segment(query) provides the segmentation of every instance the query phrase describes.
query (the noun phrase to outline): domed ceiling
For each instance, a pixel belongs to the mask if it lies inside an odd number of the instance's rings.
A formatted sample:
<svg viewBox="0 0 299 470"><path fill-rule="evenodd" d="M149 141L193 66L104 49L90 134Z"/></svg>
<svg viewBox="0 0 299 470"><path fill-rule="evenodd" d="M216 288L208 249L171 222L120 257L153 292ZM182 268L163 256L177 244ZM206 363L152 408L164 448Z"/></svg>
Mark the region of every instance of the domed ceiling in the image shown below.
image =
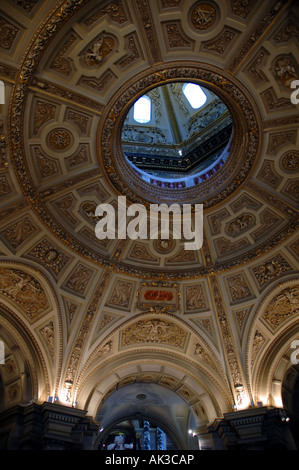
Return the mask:
<svg viewBox="0 0 299 470"><path fill-rule="evenodd" d="M83 390L82 407L89 392L85 387L90 376L93 387L97 387L99 361L120 356L143 344L150 348L169 348L173 369L176 353L190 359L190 371L200 359L209 378L223 393L223 403L229 403L231 392L227 382L242 383L251 397L257 392L251 389L250 361L254 361L252 345L258 328L253 326L261 301L280 285L287 289L296 276L298 263L298 243L296 239L298 183L295 172L298 168L298 106L292 103L290 83L299 79L297 10L295 2L221 1L197 2L182 0L60 1L4 0L0 8L0 75L5 84L5 103L2 107L2 122L0 209L1 219L0 244L3 275L8 283L0 285L1 297L8 308L14 308L15 302L7 286L17 286L17 277L26 272L31 279L27 288L41 304L36 311L24 310L27 290L16 290L19 315L36 338L49 374L47 387L59 394L60 387L69 402ZM106 203L117 209L118 196L126 196L128 205L138 203L148 208L151 203L203 204L203 244L201 250L184 250L184 239L98 239L95 234L97 206ZM155 122L136 125L131 115L134 103L145 94L151 97ZM201 86L209 99L199 110L191 110L181 91L185 83L194 83ZM149 339L146 324L154 311L159 312L160 332ZM276 333L264 318L261 324L262 345L271 342ZM152 151L153 135L162 142L158 162L146 161ZM182 141L173 141L174 127L189 140L185 154L178 154ZM169 374L157 366L153 381L170 384ZM146 367L132 371L127 374L133 380L146 374ZM107 386L98 389L98 396L104 396L115 381L107 379ZM179 369L176 386L189 389ZM170 334L162 339L161 332L166 326L179 340ZM170 294L159 298L161 287ZM129 336L136 326L140 335ZM50 339L46 336L45 325L50 327ZM226 352L233 351L227 362ZM143 137L136 137L142 127ZM226 378L226 368L233 379ZM119 373L118 382L126 378Z"/></svg>

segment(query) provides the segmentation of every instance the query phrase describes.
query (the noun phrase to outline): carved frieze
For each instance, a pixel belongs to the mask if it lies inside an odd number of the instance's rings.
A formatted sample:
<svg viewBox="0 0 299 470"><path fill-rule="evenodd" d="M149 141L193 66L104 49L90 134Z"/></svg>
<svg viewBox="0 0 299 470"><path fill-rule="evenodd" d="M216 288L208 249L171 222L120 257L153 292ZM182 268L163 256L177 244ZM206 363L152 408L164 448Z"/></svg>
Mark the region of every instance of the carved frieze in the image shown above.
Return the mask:
<svg viewBox="0 0 299 470"><path fill-rule="evenodd" d="M262 287L276 279L280 277L285 273L294 271L293 269L285 258L281 254L277 254L271 259L259 265L252 269L253 272L260 287Z"/></svg>
<svg viewBox="0 0 299 470"><path fill-rule="evenodd" d="M227 283L230 294L231 300L233 302L238 302L243 300L252 296L252 293L244 276L244 274L240 273L236 274L227 278Z"/></svg>
<svg viewBox="0 0 299 470"><path fill-rule="evenodd" d="M0 270L0 293L17 304L23 309L30 320L34 320L41 314L46 312L50 305L46 294L41 284L34 276L19 269L2 267Z"/></svg>
<svg viewBox="0 0 299 470"><path fill-rule="evenodd" d="M88 26L92 26L96 22L100 20L107 15L108 18L120 25L124 24L127 20L127 16L122 1L110 1L105 7L95 11L94 13L85 20L84 24Z"/></svg>
<svg viewBox="0 0 299 470"><path fill-rule="evenodd" d="M200 3L195 6L192 10L190 16L191 21L192 25L196 30L201 31L205 31L209 29L214 25L216 20L217 14L215 7L211 4L207 3Z"/></svg>
<svg viewBox="0 0 299 470"><path fill-rule="evenodd" d="M80 263L79 263L74 270L74 271L69 277L65 284L65 287L81 295L84 295L88 285L94 272L93 270L84 265Z"/></svg>
<svg viewBox="0 0 299 470"><path fill-rule="evenodd" d="M122 346L128 346L138 344L164 344L182 349L184 348L187 337L187 332L173 322L162 320L158 318L141 320L126 328L122 331L121 340Z"/></svg>
<svg viewBox="0 0 299 470"><path fill-rule="evenodd" d="M298 170L299 168L299 153L297 150L293 150L285 153L283 155L280 160L280 163L283 169L288 172L294 172Z"/></svg>
<svg viewBox="0 0 299 470"><path fill-rule="evenodd" d="M12 47L16 37L19 30L16 26L11 23L8 19L3 16L0 16L0 47L5 50L10 50Z"/></svg>
<svg viewBox="0 0 299 470"><path fill-rule="evenodd" d="M98 66L102 63L104 59L112 53L115 46L115 41L113 37L103 34L98 37L89 48L83 55L83 61L85 65L91 67Z"/></svg>
<svg viewBox="0 0 299 470"><path fill-rule="evenodd" d="M290 53L289 55L285 55L277 57L275 60L272 68L274 76L280 85L285 88L289 90L291 85L292 81L298 80L298 71L297 73L298 65L293 57Z"/></svg>
<svg viewBox="0 0 299 470"><path fill-rule="evenodd" d="M272 187L276 188L280 183L282 181L282 177L278 175L275 169L275 166L273 161L269 160L266 159L263 164L261 169L258 175L258 178L262 180L267 184Z"/></svg>
<svg viewBox="0 0 299 470"><path fill-rule="evenodd" d="M60 73L68 77L73 73L73 64L71 60L67 57L65 56L66 54L75 42L77 38L74 34L71 34L70 36L63 45L53 60L50 65L50 69L52 69L56 72Z"/></svg>
<svg viewBox="0 0 299 470"><path fill-rule="evenodd" d="M266 340L265 336L258 330L256 330L253 341L252 347L251 364L253 364L257 355L259 351L262 347Z"/></svg>
<svg viewBox="0 0 299 470"><path fill-rule="evenodd" d="M48 348L51 357L53 361L54 359L54 325L53 321L50 321L49 323L40 329L40 332Z"/></svg>
<svg viewBox="0 0 299 470"><path fill-rule="evenodd" d="M233 41L235 41L238 35L237 31L230 29L226 28L220 35L216 40L214 39L210 41L203 42L203 43L202 47L204 51L207 51L223 55L226 51L228 49L233 46L232 45Z"/></svg>
<svg viewBox="0 0 299 470"><path fill-rule="evenodd" d="M30 218L26 216L1 231L1 235L6 239L13 248L16 248L36 233L38 229L33 223Z"/></svg>
<svg viewBox="0 0 299 470"><path fill-rule="evenodd" d="M115 284L112 293L108 302L107 305L112 305L117 307L121 309L129 309L130 307L130 303L131 297L133 290L134 284L121 279L119 279Z"/></svg>
<svg viewBox="0 0 299 470"><path fill-rule="evenodd" d="M200 284L196 284L192 285L186 286L185 291L185 305L186 313L189 312L195 312L203 310L207 308L204 292L203 286Z"/></svg>
<svg viewBox="0 0 299 470"><path fill-rule="evenodd" d="M38 100L35 105L33 119L33 134L37 134L42 126L46 123L54 119L57 107L57 105L45 101L39 100Z"/></svg>
<svg viewBox="0 0 299 470"><path fill-rule="evenodd" d="M285 289L275 296L270 302L263 313L261 318L265 320L270 326L275 331L282 323L291 318L294 319L298 316L299 312L299 286L295 286L293 287L289 287Z"/></svg>
<svg viewBox="0 0 299 470"><path fill-rule="evenodd" d="M70 260L70 257L68 256L48 239L44 239L41 241L28 252L28 256L32 257L38 260L42 266L45 266L49 271L53 271L57 275L61 272Z"/></svg>

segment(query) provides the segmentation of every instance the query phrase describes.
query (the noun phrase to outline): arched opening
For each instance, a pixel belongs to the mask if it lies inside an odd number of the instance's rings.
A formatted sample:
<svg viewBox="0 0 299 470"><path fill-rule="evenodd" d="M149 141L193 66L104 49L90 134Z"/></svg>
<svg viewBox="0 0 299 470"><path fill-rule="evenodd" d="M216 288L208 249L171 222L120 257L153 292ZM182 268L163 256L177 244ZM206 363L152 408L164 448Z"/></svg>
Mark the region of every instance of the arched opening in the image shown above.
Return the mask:
<svg viewBox="0 0 299 470"><path fill-rule="evenodd" d="M196 426L196 418L191 407L180 395L169 389L160 385L152 383L135 383L118 388L103 400L96 416L96 420L100 423L101 430L97 446L101 450L123 450L127 449L144 450L170 450L198 448L194 430Z"/></svg>
<svg viewBox="0 0 299 470"><path fill-rule="evenodd" d="M180 81L168 83L154 88L142 95L128 111L123 125L121 137L122 149L126 159L130 165L142 179L153 185L171 189L179 189L191 187L204 181L216 173L224 164L228 156L233 130L231 115L223 101L212 91L190 82L185 83Z"/></svg>
<svg viewBox="0 0 299 470"><path fill-rule="evenodd" d="M286 419L289 419L290 430L291 430L297 449L299 449L299 364L294 364L288 370L285 374L282 383L282 402L284 409L286 412Z"/></svg>

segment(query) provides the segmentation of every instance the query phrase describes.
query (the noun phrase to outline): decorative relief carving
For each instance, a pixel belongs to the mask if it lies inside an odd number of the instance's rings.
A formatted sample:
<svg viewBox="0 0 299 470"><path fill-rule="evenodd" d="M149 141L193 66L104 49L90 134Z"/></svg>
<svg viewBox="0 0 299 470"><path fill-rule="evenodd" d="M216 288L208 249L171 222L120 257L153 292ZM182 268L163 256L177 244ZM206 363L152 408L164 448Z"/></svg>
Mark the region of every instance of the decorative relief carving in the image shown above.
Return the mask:
<svg viewBox="0 0 299 470"><path fill-rule="evenodd" d="M73 33L67 40L59 51L57 55L55 57L50 66L50 68L55 70L57 72L69 77L72 73L73 72L73 68L72 61L68 58L65 57L66 52L69 50L76 40L76 37Z"/></svg>
<svg viewBox="0 0 299 470"><path fill-rule="evenodd" d="M257 355L259 351L262 347L266 340L266 339L262 333L260 331L256 330L253 342L252 349L252 353L251 364L253 364Z"/></svg>
<svg viewBox="0 0 299 470"><path fill-rule="evenodd" d="M73 215L73 213L72 209L74 209L76 202L75 198L74 198L73 194L70 193L62 198L56 201L55 200L55 205L62 213L66 218L69 223L73 226L74 226L78 223L78 219Z"/></svg>
<svg viewBox="0 0 299 470"><path fill-rule="evenodd" d="M69 278L65 284L65 288L66 287L74 291L79 294L84 295L89 282L91 278L93 273L92 269L88 268L82 264L79 264Z"/></svg>
<svg viewBox="0 0 299 470"><path fill-rule="evenodd" d="M114 39L111 36L101 35L93 44L84 54L83 60L86 65L92 67L101 64L104 59L113 51L115 43Z"/></svg>
<svg viewBox="0 0 299 470"><path fill-rule="evenodd" d="M116 77L116 76L112 70L108 69L99 78L93 77L82 76L80 79L80 85L81 85L92 88L98 92L103 93L108 86Z"/></svg>
<svg viewBox="0 0 299 470"><path fill-rule="evenodd" d="M12 48L13 44L19 30L11 23L6 19L8 18L0 17L0 47L4 49L9 50Z"/></svg>
<svg viewBox="0 0 299 470"><path fill-rule="evenodd" d="M299 313L299 289L298 285L293 287L289 287L285 289L275 296L270 302L261 317L270 325L270 327L274 330L278 328L283 322L287 320L291 317L295 318Z"/></svg>
<svg viewBox="0 0 299 470"><path fill-rule="evenodd" d="M293 200L297 202L299 197L299 183L297 178L293 180L288 180L288 181L282 190L282 192L283 192L293 199Z"/></svg>
<svg viewBox="0 0 299 470"><path fill-rule="evenodd" d="M93 100L89 98L85 95L72 92L69 90L45 80L33 78L32 81L32 85L37 88L67 100L89 108L99 113L103 110L103 104L99 103L99 101Z"/></svg>
<svg viewBox="0 0 299 470"><path fill-rule="evenodd" d="M271 209L266 208L261 212L260 217L260 221L261 227L251 233L251 236L256 240L261 237L268 235L270 230L274 230L277 226L283 219L278 216L277 214L270 210Z"/></svg>
<svg viewBox="0 0 299 470"><path fill-rule="evenodd" d="M169 47L172 48L178 47L183 48L188 48L192 47L192 42L186 38L185 38L180 25L178 22L171 22L173 23L169 23L165 24L165 29L168 41Z"/></svg>
<svg viewBox="0 0 299 470"><path fill-rule="evenodd" d="M42 336L48 348L52 359L54 360L54 324L51 320L49 323L42 328L40 330Z"/></svg>
<svg viewBox="0 0 299 470"><path fill-rule="evenodd" d="M21 7L27 12L30 13L35 6L38 2L38 0L13 0L15 4L16 4Z"/></svg>
<svg viewBox="0 0 299 470"><path fill-rule="evenodd" d="M253 272L257 280L260 287L262 287L267 283L271 282L276 279L282 276L284 273L293 271L293 268L289 264L285 258L280 254L273 257L273 259L269 260L262 264L254 268L253 267Z"/></svg>
<svg viewBox="0 0 299 470"><path fill-rule="evenodd" d="M299 151L295 150L291 151L289 151L284 154L283 155L280 160L281 165L284 170L289 172L293 172L299 169Z"/></svg>
<svg viewBox="0 0 299 470"><path fill-rule="evenodd" d="M133 288L133 283L124 281L122 280L118 280L115 285L109 301L107 305L112 305L116 306L120 308L129 309L130 305L130 300Z"/></svg>
<svg viewBox="0 0 299 470"><path fill-rule="evenodd" d="M235 312L234 313L234 314L236 317L237 322L240 329L241 329L242 326L244 321L248 314L248 309L246 308L239 310Z"/></svg>
<svg viewBox="0 0 299 470"><path fill-rule="evenodd" d="M280 132L273 134L271 134L269 138L268 153L275 154L279 148L285 145L290 144L294 144L295 142L296 136L296 132L294 131L287 131L285 132Z"/></svg>
<svg viewBox="0 0 299 470"><path fill-rule="evenodd" d="M122 346L127 346L137 344L145 344L152 343L165 344L183 349L185 345L187 334L184 330L174 323L169 321L165 321L155 318L156 319L144 320L140 320L122 331L121 342Z"/></svg>
<svg viewBox="0 0 299 470"><path fill-rule="evenodd" d="M243 239L233 242L223 237L220 237L214 241L214 243L217 253L219 257L224 256L229 255L243 248L247 248L245 247L250 245L247 239Z"/></svg>
<svg viewBox="0 0 299 470"><path fill-rule="evenodd" d="M226 224L226 231L230 236L234 237L238 236L248 230L253 226L255 225L255 217L251 214L247 213L243 213L236 218L230 222Z"/></svg>
<svg viewBox="0 0 299 470"><path fill-rule="evenodd" d="M147 42L149 46L149 52L153 63L162 63L161 51L160 53L159 43L154 26L154 24L151 11L150 4L148 0L136 0L137 9L142 26Z"/></svg>
<svg viewBox="0 0 299 470"><path fill-rule="evenodd" d="M69 359L64 385L64 396L67 402L71 403L74 383L81 355L85 342L87 336L88 336L96 311L97 311L102 300L103 295L111 276L111 272L105 271L101 277L96 287L92 298L87 309L85 317L81 325L74 343L74 346ZM104 355L110 352L112 343L109 342L99 349L97 356Z"/></svg>
<svg viewBox="0 0 299 470"><path fill-rule="evenodd" d="M299 38L299 31L298 27L294 24L292 19L288 18L287 20L279 30L274 36L273 38L276 43L280 45L291 40L294 40Z"/></svg>
<svg viewBox="0 0 299 470"><path fill-rule="evenodd" d="M289 98L277 98L277 97L273 88L271 88L261 93L261 95L264 99L265 105L266 107L269 112L272 112L291 108L295 108L295 106L291 101Z"/></svg>
<svg viewBox="0 0 299 470"><path fill-rule="evenodd" d="M67 315L68 317L69 323L71 324L74 317L78 309L79 305L75 303L72 301L65 299L64 301Z"/></svg>
<svg viewBox="0 0 299 470"><path fill-rule="evenodd" d="M11 300L17 303L26 313L31 320L35 320L38 316L46 311L50 305L44 290L38 280L31 275L21 270L12 268L0 268L0 293Z"/></svg>
<svg viewBox="0 0 299 470"><path fill-rule="evenodd" d="M88 131L90 125L91 117L80 112L72 109L68 109L65 118L76 125L80 132L80 135L87 135Z"/></svg>
<svg viewBox="0 0 299 470"><path fill-rule="evenodd" d="M19 373L18 368L13 356L7 356L9 357L5 357L5 362L2 366L2 373L3 371L5 381L11 381L13 377L14 377Z"/></svg>
<svg viewBox="0 0 299 470"><path fill-rule="evenodd" d="M198 261L194 251L189 250L185 250L182 246L182 248L180 248L177 254L171 258L166 259L166 264L171 264L190 263L197 263Z"/></svg>
<svg viewBox="0 0 299 470"><path fill-rule="evenodd" d="M213 235L220 234L221 232L221 227L222 225L221 220L227 218L229 215L229 213L226 208L224 208L210 216L209 217L209 223L211 231L211 232Z"/></svg>
<svg viewBox="0 0 299 470"><path fill-rule="evenodd" d="M218 279L214 276L210 278L212 293L214 299L218 320L219 327L222 334L222 336L228 364L234 387L235 391L236 398L238 394L237 391L238 387L242 386L243 382L242 374L236 353L232 334L227 317L225 310L224 305L221 294L221 290Z"/></svg>
<svg viewBox="0 0 299 470"><path fill-rule="evenodd" d="M268 80L265 74L262 70L266 63L269 55L269 53L263 46L246 70L248 74L252 79L256 85L261 85L266 82L268 81Z"/></svg>
<svg viewBox="0 0 299 470"><path fill-rule="evenodd" d="M57 107L56 105L43 101L38 100L36 103L34 111L33 122L33 134L37 134L40 129L45 123L50 121L54 119Z"/></svg>
<svg viewBox="0 0 299 470"><path fill-rule="evenodd" d="M127 18L123 5L121 1L110 1L107 6L98 10L85 20L85 25L90 26L95 22L99 20L105 15L106 15L113 21L121 25L127 21Z"/></svg>
<svg viewBox="0 0 299 470"><path fill-rule="evenodd" d="M186 311L199 311L207 308L205 300L204 293L202 285L198 284L197 285L191 286L186 286L185 293L185 305Z"/></svg>
<svg viewBox="0 0 299 470"><path fill-rule="evenodd" d="M161 0L161 7L164 8L173 8L179 6L181 0Z"/></svg>
<svg viewBox="0 0 299 470"><path fill-rule="evenodd" d="M289 55L281 56L276 59L273 65L273 69L274 75L277 80L281 85L281 86L286 88L290 91L290 86L293 81L298 79L298 74L296 70L298 66L295 60L291 54Z"/></svg>
<svg viewBox="0 0 299 470"><path fill-rule="evenodd" d="M121 59L118 63L120 67L125 68L134 64L136 60L140 59L142 55L139 49L139 44L137 36L134 34L130 34L126 39L126 48L128 52L125 57Z"/></svg>
<svg viewBox="0 0 299 470"><path fill-rule="evenodd" d="M231 6L233 14L243 19L245 19L254 7L258 2L257 0L231 0Z"/></svg>
<svg viewBox="0 0 299 470"><path fill-rule="evenodd" d="M35 147L34 148L34 152L39 172L41 177L44 178L48 178L60 173L59 165L58 164L56 160L45 155L41 152L39 148Z"/></svg>
<svg viewBox="0 0 299 470"><path fill-rule="evenodd" d="M209 355L201 345L197 343L195 346L194 352L194 356L195 356L200 360L207 363L207 364L215 370L218 370L216 365Z"/></svg>
<svg viewBox="0 0 299 470"><path fill-rule="evenodd" d="M227 282L230 294L231 300L232 302L236 302L241 301L252 296L252 294L245 279L243 274L241 273L227 278Z"/></svg>
<svg viewBox="0 0 299 470"><path fill-rule="evenodd" d="M73 141L73 137L72 135L68 130L60 128L61 129L56 129L50 132L47 137L47 142L50 147L56 151L64 151L69 148Z"/></svg>
<svg viewBox="0 0 299 470"><path fill-rule="evenodd" d="M220 54L224 54L227 48L231 46L232 41L237 38L237 31L227 29L215 40L204 42L203 43L203 50L211 51Z"/></svg>
<svg viewBox="0 0 299 470"><path fill-rule="evenodd" d="M167 239L163 239L159 238L154 240L153 245L155 249L158 253L168 253L173 250L173 249L175 246L175 242L171 236Z"/></svg>
<svg viewBox="0 0 299 470"><path fill-rule="evenodd" d="M273 161L269 160L265 160L260 171L258 175L258 179L259 178L269 185L275 188L279 185L283 178L279 176L275 170L275 166Z"/></svg>
<svg viewBox="0 0 299 470"><path fill-rule="evenodd" d="M28 217L24 217L24 218L18 221L5 229L1 231L2 236L4 236L13 248L16 248L29 238L35 233L37 232L37 228L33 225L32 221Z"/></svg>
<svg viewBox="0 0 299 470"><path fill-rule="evenodd" d="M7 398L8 404L10 404L12 403L20 400L20 394L21 386L19 382L18 382L8 386L7 393Z"/></svg>
<svg viewBox="0 0 299 470"><path fill-rule="evenodd" d="M137 261L142 261L152 263L158 263L159 259L151 255L147 245L145 244L138 243L134 243L134 244L130 252L130 258L131 258Z"/></svg>
<svg viewBox="0 0 299 470"><path fill-rule="evenodd" d="M99 328L99 332L101 332L109 323L115 319L115 315L113 315L105 313L102 318L101 321Z"/></svg>
<svg viewBox="0 0 299 470"><path fill-rule="evenodd" d="M59 274L70 260L70 257L65 254L53 244L53 243L46 239L44 239L34 247L28 254L28 255L37 259L44 266L51 271L53 271L57 275Z"/></svg>
<svg viewBox="0 0 299 470"><path fill-rule="evenodd" d="M275 8L269 7L261 21L254 23L254 29L248 33L247 38L243 44L239 46L236 56L232 60L227 69L232 72L242 63L244 58L270 25L275 19L280 12L284 5L281 1L275 5Z"/></svg>
<svg viewBox="0 0 299 470"><path fill-rule="evenodd" d="M214 24L216 20L216 11L212 4L205 3L201 3L195 7L191 12L191 20L192 24L197 30L201 31L205 31L211 28Z"/></svg>
<svg viewBox="0 0 299 470"><path fill-rule="evenodd" d="M83 144L79 146L79 150L76 154L69 157L65 159L66 165L68 169L72 169L84 164L86 164L89 160L88 149L87 145Z"/></svg>

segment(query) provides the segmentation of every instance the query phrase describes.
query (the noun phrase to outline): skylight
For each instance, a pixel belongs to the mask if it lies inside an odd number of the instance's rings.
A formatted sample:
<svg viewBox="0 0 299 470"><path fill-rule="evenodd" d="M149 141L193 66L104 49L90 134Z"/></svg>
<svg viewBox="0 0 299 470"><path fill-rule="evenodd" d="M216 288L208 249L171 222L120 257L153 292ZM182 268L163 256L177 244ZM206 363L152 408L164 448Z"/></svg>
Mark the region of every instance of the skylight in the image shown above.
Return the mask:
<svg viewBox="0 0 299 470"><path fill-rule="evenodd" d="M146 96L142 96L142 97L138 99L134 106L134 120L139 123L146 123L150 121L151 115L151 99Z"/></svg>
<svg viewBox="0 0 299 470"><path fill-rule="evenodd" d="M183 92L188 101L192 107L192 108L197 109L204 105L207 99L207 98L200 86L193 83L188 83L183 86Z"/></svg>

